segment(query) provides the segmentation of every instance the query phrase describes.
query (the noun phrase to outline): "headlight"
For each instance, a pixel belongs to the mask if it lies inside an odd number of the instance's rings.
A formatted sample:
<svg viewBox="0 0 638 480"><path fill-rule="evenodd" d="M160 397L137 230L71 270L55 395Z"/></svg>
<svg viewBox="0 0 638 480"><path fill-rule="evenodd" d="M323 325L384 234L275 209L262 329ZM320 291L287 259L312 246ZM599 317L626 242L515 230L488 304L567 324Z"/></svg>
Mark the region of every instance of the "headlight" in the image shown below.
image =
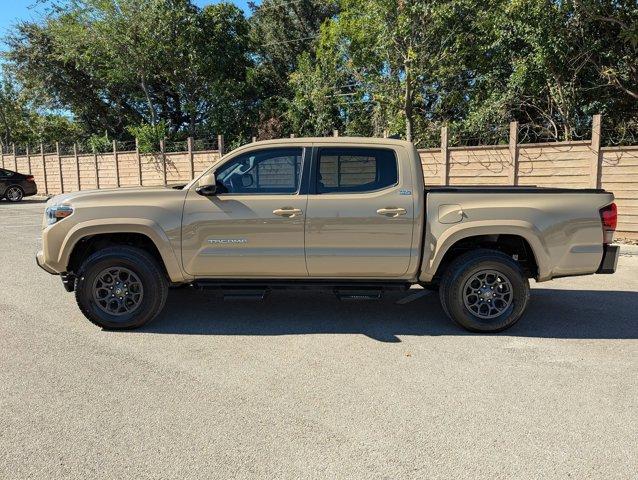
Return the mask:
<svg viewBox="0 0 638 480"><path fill-rule="evenodd" d="M74 209L70 206L66 205L53 205L46 208L45 212L45 216L47 224L51 225L69 216L73 213Z"/></svg>

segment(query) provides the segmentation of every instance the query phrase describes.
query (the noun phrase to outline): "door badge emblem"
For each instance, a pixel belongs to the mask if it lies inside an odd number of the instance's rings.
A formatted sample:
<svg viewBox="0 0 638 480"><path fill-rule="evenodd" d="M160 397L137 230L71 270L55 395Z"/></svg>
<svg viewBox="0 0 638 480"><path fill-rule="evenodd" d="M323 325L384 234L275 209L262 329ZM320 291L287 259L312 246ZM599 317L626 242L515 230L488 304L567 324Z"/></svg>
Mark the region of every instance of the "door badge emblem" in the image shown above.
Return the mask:
<svg viewBox="0 0 638 480"><path fill-rule="evenodd" d="M210 239L209 238L208 243L217 245L238 244L243 244L247 243L247 239L243 238L238 238L240 239Z"/></svg>

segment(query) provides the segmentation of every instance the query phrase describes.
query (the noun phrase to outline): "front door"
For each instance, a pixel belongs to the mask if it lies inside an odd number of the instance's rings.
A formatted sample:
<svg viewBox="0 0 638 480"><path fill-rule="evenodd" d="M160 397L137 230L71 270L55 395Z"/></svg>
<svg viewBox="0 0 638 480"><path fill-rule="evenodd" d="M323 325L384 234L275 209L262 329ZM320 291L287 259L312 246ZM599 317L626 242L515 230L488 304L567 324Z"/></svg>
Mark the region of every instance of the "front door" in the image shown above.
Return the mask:
<svg viewBox="0 0 638 480"><path fill-rule="evenodd" d="M304 224L306 212L307 195L300 192L304 149L300 147L287 147L255 150L235 157L216 168L217 194L209 197L201 196L192 187L188 192L184 209L182 235L182 259L185 270L190 274L201 277L245 278L252 277L304 277L308 275L305 262L304 241Z"/></svg>
<svg viewBox="0 0 638 480"><path fill-rule="evenodd" d="M352 148L318 147L308 200L306 227L306 255L309 274L313 277L398 278L405 274L409 267L413 240L414 212L411 172L400 170L396 155L402 151L389 148Z"/></svg>

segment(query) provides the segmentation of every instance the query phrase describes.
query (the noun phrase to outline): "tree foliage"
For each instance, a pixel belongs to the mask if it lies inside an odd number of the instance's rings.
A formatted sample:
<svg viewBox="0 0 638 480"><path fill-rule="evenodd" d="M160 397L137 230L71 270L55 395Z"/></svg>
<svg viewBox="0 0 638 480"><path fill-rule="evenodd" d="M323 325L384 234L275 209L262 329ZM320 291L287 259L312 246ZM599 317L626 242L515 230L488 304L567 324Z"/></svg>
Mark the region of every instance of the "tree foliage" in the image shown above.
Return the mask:
<svg viewBox="0 0 638 480"><path fill-rule="evenodd" d="M635 0L392 0L265 0L252 6L249 18L229 2L198 8L189 0L68 0L51 4L50 13L41 21L20 22L6 38L5 72L0 95L0 131L3 142L48 139L52 136L130 139L133 135L155 144L163 135L170 138L228 136L227 144L238 144L254 136L266 138L294 133L301 135L326 135L336 128L349 135L400 135L422 145L436 144L440 125L448 124L453 143L505 142L508 121L519 120L525 141L578 139L588 134L593 113L604 113L606 142L638 142L638 7Z"/></svg>
<svg viewBox="0 0 638 480"><path fill-rule="evenodd" d="M247 70L251 64L248 55L248 25L240 10L229 4L210 5L200 11L187 0L120 0L116 2L100 0L75 0L41 23L21 22L7 40L9 50L6 56L12 71L21 84L44 105L68 109L87 132L106 131L115 136L126 134L128 125L144 123L155 126L161 118L165 121L171 134L184 131L194 135L209 128L220 131L239 127L221 122L224 113L235 108L243 99Z"/></svg>
<svg viewBox="0 0 638 480"><path fill-rule="evenodd" d="M59 139L66 139L73 141L80 137L82 132L78 125L66 116L52 111L44 111L34 106L16 83L10 77L6 76L0 76L0 148L9 153L12 143L35 145L39 143L52 143Z"/></svg>
<svg viewBox="0 0 638 480"><path fill-rule="evenodd" d="M288 79L298 68L303 58L314 60L318 35L321 25L338 11L337 0L298 0L294 1L264 0L258 5L254 2L249 2L253 13L249 20L250 26L250 36L253 48L253 54L256 61L252 79L256 95L256 106L260 121L256 133L259 138L282 134L284 129L289 129L290 125L287 113L290 98L296 95Z"/></svg>

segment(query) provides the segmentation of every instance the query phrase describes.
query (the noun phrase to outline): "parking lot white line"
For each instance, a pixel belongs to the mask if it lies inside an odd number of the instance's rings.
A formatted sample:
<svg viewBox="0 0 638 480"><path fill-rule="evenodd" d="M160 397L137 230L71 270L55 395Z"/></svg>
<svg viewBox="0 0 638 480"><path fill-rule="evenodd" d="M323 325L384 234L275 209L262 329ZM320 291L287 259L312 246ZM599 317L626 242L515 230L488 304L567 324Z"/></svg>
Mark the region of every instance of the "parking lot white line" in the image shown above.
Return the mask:
<svg viewBox="0 0 638 480"><path fill-rule="evenodd" d="M23 225L0 225L0 228L22 228L26 227L33 228L39 228L39 226L35 225L25 224Z"/></svg>

